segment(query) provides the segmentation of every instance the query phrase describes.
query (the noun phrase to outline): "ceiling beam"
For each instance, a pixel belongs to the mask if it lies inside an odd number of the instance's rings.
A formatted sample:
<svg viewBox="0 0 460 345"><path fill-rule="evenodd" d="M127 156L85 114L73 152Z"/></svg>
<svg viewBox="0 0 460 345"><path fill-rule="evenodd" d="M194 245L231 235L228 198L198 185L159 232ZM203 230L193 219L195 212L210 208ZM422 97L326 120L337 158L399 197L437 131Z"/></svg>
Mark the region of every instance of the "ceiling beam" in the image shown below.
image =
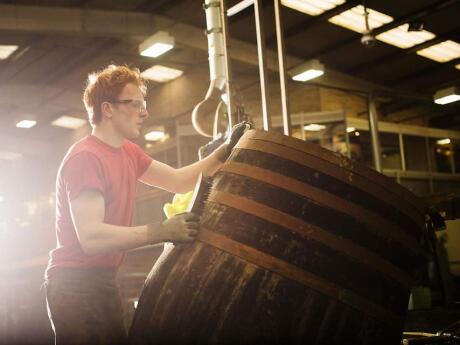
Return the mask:
<svg viewBox="0 0 460 345"><path fill-rule="evenodd" d="M356 0L348 0L347 2L321 14L317 16L306 16L306 18L300 22L284 30L284 34L285 40L299 33L300 32L304 32L312 27L333 17L359 4L362 1ZM267 39L267 45L272 45L276 43L276 35L273 35Z"/></svg>
<svg viewBox="0 0 460 345"><path fill-rule="evenodd" d="M140 10L158 13L159 12L165 11L185 1L183 0L173 0L175 1L167 0L156 0L154 1L148 0L144 2L137 6L136 10Z"/></svg>
<svg viewBox="0 0 460 345"><path fill-rule="evenodd" d="M415 72L403 76L399 78L388 81L386 84L391 85L395 85L399 87L405 85L409 84L419 78L425 75L434 73L446 68L451 68L453 76L456 72L454 66L460 63L460 58L458 58L444 63L436 63L431 66Z"/></svg>
<svg viewBox="0 0 460 345"><path fill-rule="evenodd" d="M387 64L399 59L403 56L417 52L417 51L437 44L449 39L456 41L459 40L460 29L456 27L456 29L438 36L430 40L421 43L412 47L404 49L399 49L395 52L378 58L371 61L354 66L350 68L345 71L347 73L354 74L358 74L369 69L371 69L376 66L380 66L383 64Z"/></svg>
<svg viewBox="0 0 460 345"><path fill-rule="evenodd" d="M55 7L10 5L0 4L0 30L10 30L49 33L83 34L92 36L127 37L140 37L141 39L151 34L154 29L158 30L170 26L176 22L171 19L146 13L131 11L114 11ZM117 22L117 26L112 24Z"/></svg>
<svg viewBox="0 0 460 345"><path fill-rule="evenodd" d="M46 76L45 80L41 80L41 83L46 84L50 84L54 83L67 73L78 67L83 61L88 60L100 55L103 51L112 47L118 42L112 38L104 38L106 39L101 39L96 43L84 49L82 49L71 58L65 61L54 69L53 72Z"/></svg>
<svg viewBox="0 0 460 345"><path fill-rule="evenodd" d="M157 30L167 29L179 45L190 47L204 51L208 50L207 40L202 28L178 22L172 19L162 16L137 12L119 11L84 10L69 8L12 5L0 5L0 30L14 30L32 32L75 34L102 37L124 37L136 40L141 40L147 37L153 32ZM316 85L333 86L365 93L374 92L383 92L389 95L395 91L391 88L383 86L336 71L328 69L324 76L316 80ZM233 59L252 65L258 66L257 47L253 44L232 38L230 54ZM268 50L267 68L272 71L278 71L277 53ZM286 56L286 65L288 69L298 65L305 60L290 56ZM423 98L423 96L406 93L405 97ZM121 25L113 25L114 22L121 23Z"/></svg>
<svg viewBox="0 0 460 345"><path fill-rule="evenodd" d="M433 14L439 11L444 10L456 4L460 3L460 0L440 0L435 3L420 10L415 11L407 15L397 18L393 21L380 27L376 28L372 30L374 35L378 35L382 33L397 27L401 25L411 21L420 19ZM328 54L332 52L336 52L341 48L349 44L361 39L362 34L353 32L352 37L332 44L331 45L309 55L304 57L305 61L314 58L319 58Z"/></svg>

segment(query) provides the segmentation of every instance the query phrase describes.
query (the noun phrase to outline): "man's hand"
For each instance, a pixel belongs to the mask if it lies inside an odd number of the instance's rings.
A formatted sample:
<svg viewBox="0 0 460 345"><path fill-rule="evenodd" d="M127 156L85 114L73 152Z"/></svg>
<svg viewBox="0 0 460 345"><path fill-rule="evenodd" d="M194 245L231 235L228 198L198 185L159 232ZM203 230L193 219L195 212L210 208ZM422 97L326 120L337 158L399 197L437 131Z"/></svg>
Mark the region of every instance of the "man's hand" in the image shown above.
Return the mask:
<svg viewBox="0 0 460 345"><path fill-rule="evenodd" d="M176 215L169 219L164 221L157 230L161 232L165 242L175 242L173 243L189 242L193 241L196 237L198 233L200 217L193 213L182 213Z"/></svg>
<svg viewBox="0 0 460 345"><path fill-rule="evenodd" d="M245 132L253 127L252 123L245 121L237 124L233 127L228 139L226 145L220 148L216 155L221 162L225 162L230 155L234 147L235 147L239 140Z"/></svg>

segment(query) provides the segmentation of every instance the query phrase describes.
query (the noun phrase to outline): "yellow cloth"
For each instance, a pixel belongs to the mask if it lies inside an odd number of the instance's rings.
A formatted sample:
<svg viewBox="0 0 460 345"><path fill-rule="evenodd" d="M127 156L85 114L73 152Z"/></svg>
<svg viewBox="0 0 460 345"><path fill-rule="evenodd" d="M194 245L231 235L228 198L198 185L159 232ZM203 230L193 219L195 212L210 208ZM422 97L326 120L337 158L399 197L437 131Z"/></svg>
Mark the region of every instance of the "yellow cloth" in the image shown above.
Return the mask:
<svg viewBox="0 0 460 345"><path fill-rule="evenodd" d="M177 214L186 212L190 202L191 202L193 191L183 194L176 194L174 195L172 203L166 203L163 208L163 210L165 214L168 219L172 217Z"/></svg>

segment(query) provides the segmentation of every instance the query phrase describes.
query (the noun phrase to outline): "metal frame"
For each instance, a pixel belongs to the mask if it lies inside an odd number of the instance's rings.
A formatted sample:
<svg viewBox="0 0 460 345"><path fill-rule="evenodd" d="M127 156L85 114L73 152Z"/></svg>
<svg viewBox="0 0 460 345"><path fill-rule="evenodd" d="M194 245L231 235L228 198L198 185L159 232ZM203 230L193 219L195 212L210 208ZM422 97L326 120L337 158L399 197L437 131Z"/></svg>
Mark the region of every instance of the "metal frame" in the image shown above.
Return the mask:
<svg viewBox="0 0 460 345"><path fill-rule="evenodd" d="M290 136L291 134L291 123L289 113L289 104L287 92L287 82L285 64L285 52L283 32L281 9L281 5L280 0L274 0L275 17L275 21L277 41L278 56L279 68L280 84L281 92L281 100L283 120L283 130L285 135Z"/></svg>
<svg viewBox="0 0 460 345"><path fill-rule="evenodd" d="M229 128L231 130L233 123L233 105L232 84L231 61L228 52L228 41L229 35L228 30L227 9L225 0L220 0L221 23L222 27L223 38L224 48L224 56L225 66L226 80L227 102L227 109Z"/></svg>
<svg viewBox="0 0 460 345"><path fill-rule="evenodd" d="M255 0L251 1L245 0L238 3L232 7L231 16L246 9L251 5L254 5L255 19L257 39L257 47L261 88L262 109L263 123L263 129L267 131L271 129L271 123L269 107L269 96L267 64L264 29L263 26L263 15L262 0ZM276 35L277 39L278 57L281 95L281 100L283 120L283 130L285 135L291 135L291 121L289 111L289 104L287 90L287 84L286 61L283 32L281 9L281 0L274 0ZM227 26L227 9L225 4L225 0L220 0L221 6L222 25L225 47L225 58L228 78L230 79L230 64L229 57L227 53L227 47L229 36ZM228 108L231 109L231 101L229 96ZM227 89L230 90L230 82L228 82ZM228 117L231 118L230 112ZM230 96L230 92L226 93ZM238 8L238 10L233 9Z"/></svg>
<svg viewBox="0 0 460 345"><path fill-rule="evenodd" d="M267 67L266 49L265 42L265 37L263 23L263 15L262 0L255 0L254 2L255 22L256 26L257 44L259 67L261 93L262 109L263 129L267 131L271 129L271 125L269 109L270 109L269 98L269 89Z"/></svg>
<svg viewBox="0 0 460 345"><path fill-rule="evenodd" d="M460 140L460 131L447 130L434 128L410 125L399 124L387 122L378 122L379 132L397 134L399 138L399 143L401 162L401 170L395 169L382 169L382 173L388 176L394 176L398 179L402 178L421 179L428 179L430 191L433 191L433 180L443 180L460 181L460 175L455 170L455 166L454 155L451 156L452 173L438 172L434 172L432 168L431 161L428 148L426 148L428 171L421 171L407 170L404 147L403 135L417 136L425 138L426 144L429 138L448 138ZM349 126L355 127L356 129L369 131L369 123L365 119L353 118L348 118L347 121Z"/></svg>

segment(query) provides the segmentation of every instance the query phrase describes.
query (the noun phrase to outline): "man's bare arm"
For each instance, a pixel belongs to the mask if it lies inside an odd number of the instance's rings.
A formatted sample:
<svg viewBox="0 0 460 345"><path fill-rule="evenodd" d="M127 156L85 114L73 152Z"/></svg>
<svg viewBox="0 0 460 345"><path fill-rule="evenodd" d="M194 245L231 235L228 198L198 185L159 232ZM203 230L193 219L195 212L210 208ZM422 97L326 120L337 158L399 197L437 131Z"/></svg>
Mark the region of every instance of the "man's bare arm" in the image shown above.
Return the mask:
<svg viewBox="0 0 460 345"><path fill-rule="evenodd" d="M193 189L200 173L210 176L214 174L223 163L218 159L219 151L224 149L224 144L211 154L205 158L190 165L177 169L176 169L158 161L153 161L145 173L141 176L140 181L149 185L158 187L174 193L185 193Z"/></svg>
<svg viewBox="0 0 460 345"><path fill-rule="evenodd" d="M87 190L80 193L78 197L71 202L71 213L73 222L83 251L88 255L94 255L111 253L119 251L127 250L152 244L168 241L172 241L183 242L192 241L196 235L198 226L197 217L192 214L186 214L174 217L162 223L156 223L133 227L118 226L104 223L105 205L103 197L98 191L92 190Z"/></svg>

